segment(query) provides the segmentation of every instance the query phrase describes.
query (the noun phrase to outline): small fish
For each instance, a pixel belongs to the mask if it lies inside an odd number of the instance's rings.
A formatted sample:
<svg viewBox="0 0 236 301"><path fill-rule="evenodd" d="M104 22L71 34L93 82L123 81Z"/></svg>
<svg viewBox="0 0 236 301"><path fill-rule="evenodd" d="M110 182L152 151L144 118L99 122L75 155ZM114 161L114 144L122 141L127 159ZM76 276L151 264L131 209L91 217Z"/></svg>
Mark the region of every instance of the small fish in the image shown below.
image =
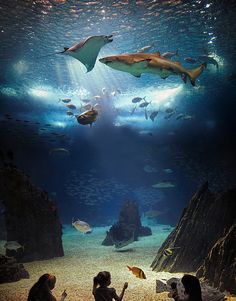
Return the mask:
<svg viewBox="0 0 236 301"><path fill-rule="evenodd" d="M59 153L63 153L70 154L69 150L68 150L64 148L52 148L54 149L50 149L49 153L51 154L61 152Z"/></svg>
<svg viewBox="0 0 236 301"><path fill-rule="evenodd" d="M72 225L75 229L83 233L91 233L92 231L92 229L89 224L85 222L78 219L75 221L73 221L75 219L72 219Z"/></svg>
<svg viewBox="0 0 236 301"><path fill-rule="evenodd" d="M162 170L164 171L164 172L168 174L173 173L173 170L168 168Z"/></svg>
<svg viewBox="0 0 236 301"><path fill-rule="evenodd" d="M181 247L172 247L164 249L163 254L164 255L167 257L168 256L169 256L173 255L173 251L174 249L178 249Z"/></svg>
<svg viewBox="0 0 236 301"><path fill-rule="evenodd" d="M139 268L134 266L132 267L127 265L127 268L138 278L142 279L146 279L146 278L145 274L142 269Z"/></svg>
<svg viewBox="0 0 236 301"><path fill-rule="evenodd" d="M59 99L59 103L61 101L64 103L69 103L71 100L71 98L66 98L62 99Z"/></svg>
<svg viewBox="0 0 236 301"><path fill-rule="evenodd" d="M80 111L85 110L89 110L93 107L92 106L89 102L88 104L84 105L81 104Z"/></svg>
<svg viewBox="0 0 236 301"><path fill-rule="evenodd" d="M158 114L158 111L153 111L150 115L149 117L152 121L153 123L155 119Z"/></svg>
<svg viewBox="0 0 236 301"><path fill-rule="evenodd" d="M65 113L69 116L74 116L74 113L70 111L68 111Z"/></svg>
<svg viewBox="0 0 236 301"><path fill-rule="evenodd" d="M147 110L146 106L144 111L145 115L145 119L148 120Z"/></svg>
<svg viewBox="0 0 236 301"><path fill-rule="evenodd" d="M81 101L85 103L90 103L92 101L89 99L82 99Z"/></svg>
<svg viewBox="0 0 236 301"><path fill-rule="evenodd" d="M81 114L77 116L76 116L78 123L83 124L81 125L86 125L90 124L91 127L93 122L94 123L96 120L98 113L98 111L93 108L90 110L86 111Z"/></svg>
<svg viewBox="0 0 236 301"><path fill-rule="evenodd" d="M99 95L97 95L93 97L95 100L101 100L103 98Z"/></svg>
<svg viewBox="0 0 236 301"><path fill-rule="evenodd" d="M164 111L168 114L175 112L174 111L174 109L170 108L168 108Z"/></svg>
<svg viewBox="0 0 236 301"><path fill-rule="evenodd" d="M141 101L141 100L145 100L146 97L140 98L142 97L136 97L132 99L132 103L137 103Z"/></svg>
<svg viewBox="0 0 236 301"><path fill-rule="evenodd" d="M164 255L167 257L167 256L171 256L173 253L173 251L171 249L167 248L168 249L164 249L163 254Z"/></svg>
<svg viewBox="0 0 236 301"><path fill-rule="evenodd" d="M9 250L17 250L22 248L24 251L24 246L23 246L16 241L9 241L5 243L4 248L8 249Z"/></svg>
<svg viewBox="0 0 236 301"><path fill-rule="evenodd" d="M138 106L135 106L130 113L130 115L133 115L137 107Z"/></svg>
<svg viewBox="0 0 236 301"><path fill-rule="evenodd" d="M143 53L152 48L153 46L154 48L154 43L151 44L146 46L145 46L137 50L137 53Z"/></svg>
<svg viewBox="0 0 236 301"><path fill-rule="evenodd" d="M176 52L166 52L161 55L163 57L169 59L173 57L174 56L175 56L179 57L179 53L177 48Z"/></svg>
<svg viewBox="0 0 236 301"><path fill-rule="evenodd" d="M187 62L187 63L194 64L198 62L197 60L191 57L187 57L183 59Z"/></svg>
<svg viewBox="0 0 236 301"><path fill-rule="evenodd" d="M144 108L148 106L151 102L152 101L148 102L146 101L142 103L139 105L139 107Z"/></svg>
<svg viewBox="0 0 236 301"><path fill-rule="evenodd" d="M150 210L145 212L144 211L144 216L151 219L154 218L158 217L163 214L165 213L162 211L154 210Z"/></svg>
<svg viewBox="0 0 236 301"><path fill-rule="evenodd" d="M125 247L130 244L134 242L134 232L132 236L130 239L121 241L115 240L113 240L114 244L116 249L120 249Z"/></svg>
<svg viewBox="0 0 236 301"><path fill-rule="evenodd" d="M172 188L176 186L170 182L166 181L162 181L164 182L160 182L151 186L154 188Z"/></svg>
<svg viewBox="0 0 236 301"><path fill-rule="evenodd" d="M73 110L76 109L76 106L72 104L67 104L66 107L68 107L68 108Z"/></svg>
<svg viewBox="0 0 236 301"><path fill-rule="evenodd" d="M176 117L176 121L177 120L183 119L185 115L181 113Z"/></svg>
<svg viewBox="0 0 236 301"><path fill-rule="evenodd" d="M212 57L205 55L201 55L203 56L199 56L198 59L199 62L209 64L215 65L218 70L219 68L219 66L217 61Z"/></svg>

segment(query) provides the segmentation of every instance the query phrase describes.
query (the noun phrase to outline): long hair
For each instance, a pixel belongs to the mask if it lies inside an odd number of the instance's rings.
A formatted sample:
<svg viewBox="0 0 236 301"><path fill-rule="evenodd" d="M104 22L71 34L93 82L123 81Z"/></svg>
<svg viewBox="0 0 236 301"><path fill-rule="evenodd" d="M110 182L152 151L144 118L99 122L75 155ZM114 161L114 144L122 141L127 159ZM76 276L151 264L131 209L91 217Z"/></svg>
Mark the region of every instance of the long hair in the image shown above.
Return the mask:
<svg viewBox="0 0 236 301"><path fill-rule="evenodd" d="M184 286L186 294L190 295L188 301L202 301L201 287L198 278L192 275L187 274L183 276L181 280Z"/></svg>
<svg viewBox="0 0 236 301"><path fill-rule="evenodd" d="M96 277L93 278L95 288L96 287L99 286L97 285L103 286L108 284L111 278L111 276L110 272L106 271L101 271L103 272L99 272Z"/></svg>
<svg viewBox="0 0 236 301"><path fill-rule="evenodd" d="M55 286L56 278L54 275L48 274L43 274L38 280L32 287L29 292L29 294L27 300L28 301L50 301L54 300L53 295L52 297L51 291L54 287Z"/></svg>

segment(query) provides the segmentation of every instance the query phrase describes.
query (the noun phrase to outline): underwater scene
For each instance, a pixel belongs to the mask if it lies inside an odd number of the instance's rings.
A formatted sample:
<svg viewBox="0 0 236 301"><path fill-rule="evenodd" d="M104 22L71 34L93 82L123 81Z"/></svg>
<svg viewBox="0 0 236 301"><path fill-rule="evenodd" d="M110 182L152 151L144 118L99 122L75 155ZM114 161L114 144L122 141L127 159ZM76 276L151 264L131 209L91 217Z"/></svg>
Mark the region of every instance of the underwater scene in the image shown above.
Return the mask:
<svg viewBox="0 0 236 301"><path fill-rule="evenodd" d="M236 300L236 53L236 2L232 0L119 0L88 1L84 0L0 0L0 242L0 301L126 301L168 301L211 301Z"/></svg>

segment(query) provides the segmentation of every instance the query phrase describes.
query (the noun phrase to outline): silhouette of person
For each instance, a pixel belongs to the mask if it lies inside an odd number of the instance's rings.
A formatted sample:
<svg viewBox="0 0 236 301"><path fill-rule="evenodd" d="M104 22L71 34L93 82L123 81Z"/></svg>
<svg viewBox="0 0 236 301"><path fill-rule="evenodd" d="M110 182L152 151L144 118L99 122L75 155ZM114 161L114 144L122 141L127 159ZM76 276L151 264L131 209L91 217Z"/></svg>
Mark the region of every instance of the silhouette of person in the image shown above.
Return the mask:
<svg viewBox="0 0 236 301"><path fill-rule="evenodd" d="M115 288L111 288L107 287L111 284L111 276L110 272L107 271L103 271L98 273L96 277L94 277L93 282L93 288L92 292L96 301L112 301L113 299L117 301L121 301L123 299L124 293L128 286L128 282L125 282L122 290L119 296L117 294Z"/></svg>
<svg viewBox="0 0 236 301"><path fill-rule="evenodd" d="M38 280L32 287L29 292L29 294L27 300L28 301L57 301L56 299L53 295L51 291L55 286L56 281L56 277L54 275L50 274L43 274ZM60 301L62 301L66 298L67 294L65 289L63 293L62 293Z"/></svg>
<svg viewBox="0 0 236 301"><path fill-rule="evenodd" d="M185 289L185 293L187 296L187 300L190 301L202 301L201 287L198 278L192 275L186 274L182 277L182 279L181 280Z"/></svg>

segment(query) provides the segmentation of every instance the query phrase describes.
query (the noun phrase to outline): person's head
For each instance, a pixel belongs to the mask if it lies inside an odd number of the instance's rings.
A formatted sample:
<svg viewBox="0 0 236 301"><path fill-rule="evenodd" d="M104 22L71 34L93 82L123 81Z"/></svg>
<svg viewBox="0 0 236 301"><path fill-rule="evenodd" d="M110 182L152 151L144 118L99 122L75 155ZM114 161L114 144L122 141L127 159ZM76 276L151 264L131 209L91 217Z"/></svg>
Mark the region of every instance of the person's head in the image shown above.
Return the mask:
<svg viewBox="0 0 236 301"><path fill-rule="evenodd" d="M94 285L97 286L97 285L104 286L109 286L111 283L111 276L110 272L106 271L101 271L103 272L99 272L95 278L94 276Z"/></svg>
<svg viewBox="0 0 236 301"><path fill-rule="evenodd" d="M193 300L198 301L202 301L201 290L200 282L199 282L198 278L192 275L189 275L187 274L183 276L181 280L184 286L186 294L190 295L189 296L189 301Z"/></svg>
<svg viewBox="0 0 236 301"><path fill-rule="evenodd" d="M51 291L55 286L56 280L56 277L54 275L50 274L43 274L39 279L37 283L40 285L47 285Z"/></svg>

